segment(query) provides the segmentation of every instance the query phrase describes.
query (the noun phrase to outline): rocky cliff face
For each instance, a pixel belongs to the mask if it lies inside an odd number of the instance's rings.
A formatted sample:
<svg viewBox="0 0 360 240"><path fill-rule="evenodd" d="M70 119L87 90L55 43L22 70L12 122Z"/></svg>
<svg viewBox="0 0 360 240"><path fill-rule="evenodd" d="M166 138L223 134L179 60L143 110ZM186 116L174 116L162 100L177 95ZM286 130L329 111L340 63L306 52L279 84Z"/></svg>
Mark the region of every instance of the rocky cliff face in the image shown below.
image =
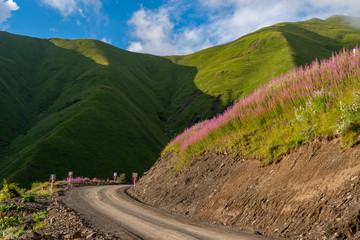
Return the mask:
<svg viewBox="0 0 360 240"><path fill-rule="evenodd" d="M145 203L171 211L196 217L204 220L217 222L259 232L268 236L295 239L318 239L322 238L339 239L358 239L360 235L360 144L350 148L342 149L340 139L332 137L324 137L310 140L281 157L271 165L260 167L258 159L243 159L234 153L222 152L205 152L190 160L181 167L175 165L173 160L176 156L170 154L161 158L139 182L135 190L131 189L129 193Z"/></svg>

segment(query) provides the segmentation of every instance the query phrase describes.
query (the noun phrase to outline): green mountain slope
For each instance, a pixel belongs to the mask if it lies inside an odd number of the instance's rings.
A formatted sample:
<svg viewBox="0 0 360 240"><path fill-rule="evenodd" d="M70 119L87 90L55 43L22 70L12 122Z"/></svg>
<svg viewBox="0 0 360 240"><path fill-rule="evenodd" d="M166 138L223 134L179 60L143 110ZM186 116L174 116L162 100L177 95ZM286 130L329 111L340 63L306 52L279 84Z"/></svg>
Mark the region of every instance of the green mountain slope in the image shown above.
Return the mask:
<svg viewBox="0 0 360 240"><path fill-rule="evenodd" d="M172 136L199 121L217 114L239 97L250 93L259 85L298 65L306 64L317 58L327 58L334 52L344 47L352 47L360 42L360 32L349 28L339 21L314 19L297 23L282 23L256 31L230 43L203 50L187 56L171 56L167 58L128 52L98 41L90 40L38 39L0 32L0 176L23 184L47 178L50 173L57 173L59 178L66 177L67 171L72 170L77 175L104 177L111 177L112 171L141 172L147 170L155 161L163 148Z"/></svg>
<svg viewBox="0 0 360 240"><path fill-rule="evenodd" d="M345 26L346 27L356 30L360 30L360 17L347 16L339 15L335 15L331 17L326 20L328 21Z"/></svg>
<svg viewBox="0 0 360 240"><path fill-rule="evenodd" d="M46 178L49 172L58 173L59 177L65 177L68 170L73 170L76 175L111 177L112 171L144 171L150 167L169 138L166 134L166 105L171 102L177 88L176 81L187 85L187 89L193 92L196 88L192 82L197 69L177 65L164 58L149 55L130 53L95 40L63 40L57 39L43 40L13 35L3 32L0 35L1 48L1 90L0 100L1 112L0 119L2 155L0 166L0 175L22 183ZM200 93L198 98L211 102L211 98ZM186 95L186 91L180 90L176 93Z"/></svg>
<svg viewBox="0 0 360 240"><path fill-rule="evenodd" d="M308 21L292 23L281 23L261 29L253 33L247 35L233 42L200 51L190 55L184 56L174 56L168 57L174 62L182 65L198 67L199 72L196 76L195 81L196 86L202 91L213 96L220 96L225 103L238 98L243 95L250 93L259 85L284 72L294 67L311 63L315 58L322 59L329 58L334 51L338 51L345 47L354 47L360 43L360 36L359 31L354 30L342 25L340 19L336 20L334 17L327 20L313 19Z"/></svg>

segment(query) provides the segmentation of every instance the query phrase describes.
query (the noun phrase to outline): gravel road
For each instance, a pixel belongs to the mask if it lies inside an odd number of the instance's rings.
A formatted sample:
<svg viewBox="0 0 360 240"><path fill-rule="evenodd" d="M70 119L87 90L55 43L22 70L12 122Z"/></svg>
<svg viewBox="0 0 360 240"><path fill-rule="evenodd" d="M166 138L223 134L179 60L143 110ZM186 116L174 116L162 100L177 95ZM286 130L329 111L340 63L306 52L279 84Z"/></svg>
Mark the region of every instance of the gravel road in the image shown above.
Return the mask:
<svg viewBox="0 0 360 240"><path fill-rule="evenodd" d="M121 185L112 185L110 186L91 186L74 188L66 192L62 200L69 207L83 214L99 228L105 231L116 235L121 239L210 239L241 239L245 240L266 239L265 237L244 233L238 230L223 226L218 226L190 219L184 216L171 214L148 206L137 201L127 195L126 190L131 186Z"/></svg>

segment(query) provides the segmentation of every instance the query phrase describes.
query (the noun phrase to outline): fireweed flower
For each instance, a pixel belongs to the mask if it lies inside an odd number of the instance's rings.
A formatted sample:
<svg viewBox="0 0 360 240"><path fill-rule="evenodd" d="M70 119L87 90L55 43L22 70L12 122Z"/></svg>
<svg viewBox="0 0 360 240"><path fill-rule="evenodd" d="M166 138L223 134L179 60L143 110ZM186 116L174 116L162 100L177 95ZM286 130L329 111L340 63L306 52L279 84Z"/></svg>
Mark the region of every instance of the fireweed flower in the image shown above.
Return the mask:
<svg viewBox="0 0 360 240"><path fill-rule="evenodd" d="M260 118L267 119L277 116L288 109L295 109L298 115L297 118L302 122L304 119L301 106L309 105L309 99L319 96L327 98L339 96L344 91L346 87L351 85L360 79L360 58L359 49L357 48L348 51L344 50L337 54L333 53L331 58L319 61L315 60L311 65L301 66L292 70L273 79L267 83L259 86L254 92L234 102L234 105L226 109L223 113L199 123L187 129L182 133L174 138L168 145L178 145L181 153L182 153L190 146L199 142L204 139L211 133L231 122L235 124L244 124Z"/></svg>

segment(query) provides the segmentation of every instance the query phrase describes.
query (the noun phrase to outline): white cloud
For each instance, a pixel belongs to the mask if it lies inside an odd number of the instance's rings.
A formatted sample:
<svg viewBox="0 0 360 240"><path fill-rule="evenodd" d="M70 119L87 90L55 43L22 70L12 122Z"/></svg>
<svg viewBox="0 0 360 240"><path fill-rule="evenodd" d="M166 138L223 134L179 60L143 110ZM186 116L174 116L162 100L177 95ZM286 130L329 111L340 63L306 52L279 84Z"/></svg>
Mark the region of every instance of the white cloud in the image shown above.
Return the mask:
<svg viewBox="0 0 360 240"><path fill-rule="evenodd" d="M326 18L336 14L360 15L360 1L356 0L319 0L315 1L309 0L224 0L220 1L216 0L208 0L182 1L182 8L175 0L169 0L168 2L157 9L150 10L142 8L133 13L132 17L128 22L132 30L132 38L127 49L131 51L143 52L161 55L182 54L190 53L201 49L231 41L260 28L280 22L289 21L299 21L309 19L313 17ZM189 10L196 12L198 16L189 15Z"/></svg>
<svg viewBox="0 0 360 240"><path fill-rule="evenodd" d="M112 40L105 37L102 37L104 38L100 39L100 41L110 44L112 44Z"/></svg>
<svg viewBox="0 0 360 240"><path fill-rule="evenodd" d="M357 0L340 0L342 1L336 0L323 0L311 1L307 0L310 4L316 8L321 8L323 11L342 12L352 15L359 15L360 13L360 2Z"/></svg>
<svg viewBox="0 0 360 240"><path fill-rule="evenodd" d="M129 49L133 50L148 51L150 48L152 52L160 55L176 51L175 47L171 44L172 40L170 35L173 31L173 25L170 20L169 17L168 9L162 8L154 12L151 10L144 10L143 8L138 11L134 13L128 24L134 27L135 30L133 34L139 41L130 43Z"/></svg>
<svg viewBox="0 0 360 240"><path fill-rule="evenodd" d="M75 12L79 11L79 9L77 6L77 1L75 0L42 0L44 4L48 5L49 6L58 10L63 16L67 16L74 13Z"/></svg>
<svg viewBox="0 0 360 240"><path fill-rule="evenodd" d="M92 15L101 16L101 10L103 6L101 0L42 0L42 2L46 5L51 7L59 11L62 16L66 17L70 15L79 15L84 18L88 18L87 14L88 15Z"/></svg>
<svg viewBox="0 0 360 240"><path fill-rule="evenodd" d="M19 7L16 2L12 1L14 0L10 0L4 1L6 0L0 0L0 24L1 24L7 20L7 19L11 17L11 12L19 9ZM3 26L2 29L5 29L9 27L8 24L7 26Z"/></svg>
<svg viewBox="0 0 360 240"><path fill-rule="evenodd" d="M130 44L128 48L126 48L130 51L137 52L143 52L143 47L141 43L142 42L130 42Z"/></svg>

